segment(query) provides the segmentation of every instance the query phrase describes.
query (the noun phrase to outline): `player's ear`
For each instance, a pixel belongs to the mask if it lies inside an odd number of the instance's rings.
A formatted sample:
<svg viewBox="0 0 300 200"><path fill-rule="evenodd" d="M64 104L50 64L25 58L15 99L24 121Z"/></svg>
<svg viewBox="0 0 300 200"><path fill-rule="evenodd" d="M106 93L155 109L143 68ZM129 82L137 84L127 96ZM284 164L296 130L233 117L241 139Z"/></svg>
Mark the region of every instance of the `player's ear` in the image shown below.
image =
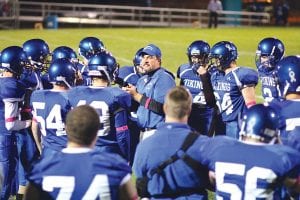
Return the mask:
<svg viewBox="0 0 300 200"><path fill-rule="evenodd" d="M163 105L163 110L166 115L167 112L167 106L165 102Z"/></svg>
<svg viewBox="0 0 300 200"><path fill-rule="evenodd" d="M190 107L187 112L187 116L189 116L191 112L192 108Z"/></svg>

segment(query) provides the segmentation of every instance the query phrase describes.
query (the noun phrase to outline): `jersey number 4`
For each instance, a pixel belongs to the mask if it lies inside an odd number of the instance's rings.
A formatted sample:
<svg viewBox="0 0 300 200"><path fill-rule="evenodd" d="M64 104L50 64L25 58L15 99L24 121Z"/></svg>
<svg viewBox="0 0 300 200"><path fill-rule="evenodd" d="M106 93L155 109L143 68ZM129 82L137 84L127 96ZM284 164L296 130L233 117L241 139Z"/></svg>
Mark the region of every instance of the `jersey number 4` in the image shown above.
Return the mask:
<svg viewBox="0 0 300 200"><path fill-rule="evenodd" d="M59 136L66 135L65 129L65 125L62 119L61 112L61 107L59 104L55 104L50 111L45 120L42 116L38 116L37 113L38 110L45 110L45 103L43 102L34 102L32 103L33 107L35 113L36 111L35 116L36 120L39 122L40 126L41 133L45 136L46 136L46 129L56 129L56 135Z"/></svg>

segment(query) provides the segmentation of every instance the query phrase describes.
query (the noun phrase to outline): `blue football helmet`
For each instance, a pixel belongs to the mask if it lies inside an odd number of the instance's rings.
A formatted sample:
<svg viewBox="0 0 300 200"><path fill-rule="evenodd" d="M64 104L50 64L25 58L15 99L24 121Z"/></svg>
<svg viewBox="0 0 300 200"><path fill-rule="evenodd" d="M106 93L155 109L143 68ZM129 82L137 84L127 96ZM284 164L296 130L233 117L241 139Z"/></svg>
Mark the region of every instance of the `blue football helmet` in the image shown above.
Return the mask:
<svg viewBox="0 0 300 200"><path fill-rule="evenodd" d="M285 97L288 93L299 93L300 91L300 56L287 56L282 59L282 60L278 62L277 67L277 79L279 87L279 94L281 97Z"/></svg>
<svg viewBox="0 0 300 200"><path fill-rule="evenodd" d="M75 74L76 72L73 64L69 59L65 58L60 58L62 59L57 59L53 61L50 65L49 70L48 68L49 80L50 82L56 84L63 83L69 87L70 89L73 85L74 87L75 79Z"/></svg>
<svg viewBox="0 0 300 200"><path fill-rule="evenodd" d="M256 66L257 66L259 70L268 71L270 71L275 68L276 64L282 59L285 51L284 45L279 39L273 38L265 38L259 42L256 53Z"/></svg>
<svg viewBox="0 0 300 200"><path fill-rule="evenodd" d="M199 67L200 66L206 65L208 62L209 61L208 58L210 51L210 47L208 43L204 41L200 40L196 40L189 45L187 49L187 54L189 61L190 65L197 70ZM197 58L198 59L193 59L193 57Z"/></svg>
<svg viewBox="0 0 300 200"><path fill-rule="evenodd" d="M142 65L143 53L142 55L143 48L140 48L136 53L133 59L133 62L135 73L139 74L143 74L143 70L141 66Z"/></svg>
<svg viewBox="0 0 300 200"><path fill-rule="evenodd" d="M104 45L102 41L95 37L86 37L81 40L79 44L79 49L78 51L80 56L84 57L84 58L89 60L92 55L105 51L105 49Z"/></svg>
<svg viewBox="0 0 300 200"><path fill-rule="evenodd" d="M20 76L22 73L24 68L25 68L29 65L29 61L22 47L16 46L12 46L5 48L1 53L1 68L5 69L13 73L17 76Z"/></svg>
<svg viewBox="0 0 300 200"><path fill-rule="evenodd" d="M143 48L140 48L136 53L133 59L133 62L134 66L140 66L142 61L143 56L142 55Z"/></svg>
<svg viewBox="0 0 300 200"><path fill-rule="evenodd" d="M105 52L101 52L92 56L89 60L88 65L88 76L93 77L102 77L106 78L109 82L110 83L114 81L118 75L119 67L118 63L117 63L115 58L111 55Z"/></svg>
<svg viewBox="0 0 300 200"><path fill-rule="evenodd" d="M77 63L78 61L77 55L75 51L71 48L67 46L60 46L56 48L55 48L52 53L52 61L56 60L57 59L66 58L70 60L72 62Z"/></svg>
<svg viewBox="0 0 300 200"><path fill-rule="evenodd" d="M280 116L272 107L263 105L264 104L256 104L249 108L243 116L240 134L240 136L244 136L256 139L258 139L263 142L268 143L272 141L275 142L275 140L273 140L278 138L279 129L283 127L283 121Z"/></svg>
<svg viewBox="0 0 300 200"><path fill-rule="evenodd" d="M238 57L237 48L232 42L226 41L222 41L217 43L210 49L209 59L213 62L211 63L219 68L219 69L224 70L230 67L231 62L236 60Z"/></svg>
<svg viewBox="0 0 300 200"><path fill-rule="evenodd" d="M34 69L41 70L46 70L48 65L50 62L49 57L50 59L50 52L48 44L43 40L41 39L30 39L23 44L23 48L29 60L31 65Z"/></svg>

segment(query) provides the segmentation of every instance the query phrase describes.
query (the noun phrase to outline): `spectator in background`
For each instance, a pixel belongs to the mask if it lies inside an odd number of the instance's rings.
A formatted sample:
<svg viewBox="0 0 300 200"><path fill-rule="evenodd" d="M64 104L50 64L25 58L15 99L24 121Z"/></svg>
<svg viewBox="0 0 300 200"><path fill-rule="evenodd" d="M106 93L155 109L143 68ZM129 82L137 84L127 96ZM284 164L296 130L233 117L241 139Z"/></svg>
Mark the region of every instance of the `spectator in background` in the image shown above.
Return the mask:
<svg viewBox="0 0 300 200"><path fill-rule="evenodd" d="M218 25L218 11L224 10L223 9L222 4L220 0L210 0L210 1L207 8L209 12L209 23L208 27L211 28L212 26L213 23L216 29Z"/></svg>
<svg viewBox="0 0 300 200"><path fill-rule="evenodd" d="M283 25L286 26L288 22L289 10L290 8L288 3L286 0L284 1L283 2L283 7L282 5L283 9L282 12L283 10Z"/></svg>
<svg viewBox="0 0 300 200"><path fill-rule="evenodd" d="M11 6L10 5L8 0L3 0L5 1L0 1L0 8L1 6L0 12L0 16L1 16L5 17L10 15Z"/></svg>
<svg viewBox="0 0 300 200"><path fill-rule="evenodd" d="M289 10L289 6L287 2L285 1L280 1L275 4L274 12L276 13L274 13L275 17L275 24L277 25L281 25L286 26L288 21Z"/></svg>

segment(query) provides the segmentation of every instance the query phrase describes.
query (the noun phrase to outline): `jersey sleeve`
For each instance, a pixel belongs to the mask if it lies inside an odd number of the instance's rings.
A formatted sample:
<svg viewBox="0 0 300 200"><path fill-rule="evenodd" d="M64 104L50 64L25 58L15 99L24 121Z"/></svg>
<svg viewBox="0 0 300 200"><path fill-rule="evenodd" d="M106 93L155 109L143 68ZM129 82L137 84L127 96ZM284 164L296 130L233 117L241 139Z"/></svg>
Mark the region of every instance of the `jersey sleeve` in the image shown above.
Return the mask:
<svg viewBox="0 0 300 200"><path fill-rule="evenodd" d="M239 74L238 73L240 80L242 84L242 87L252 86L256 86L258 82L258 74L256 70L244 67L242 67L241 69L240 67Z"/></svg>
<svg viewBox="0 0 300 200"><path fill-rule="evenodd" d="M170 89L176 86L174 79L168 74L164 73L164 76L160 76L159 80L158 81L154 87L154 100L160 103L164 103L165 96Z"/></svg>
<svg viewBox="0 0 300 200"><path fill-rule="evenodd" d="M11 79L7 79L7 81L1 91L2 99L3 97L4 106L5 114L4 112L5 118L5 125L6 129L10 131L19 130L29 127L30 123L30 120L26 121L23 121L19 120L19 114L20 116L19 109L19 103L23 101L23 96L25 92L25 91L20 85L17 81Z"/></svg>
<svg viewBox="0 0 300 200"><path fill-rule="evenodd" d="M114 115L116 132L116 136L118 144L123 154L128 161L130 158L130 132L128 126L129 111L131 104L131 96L127 93L121 90L120 91L116 97L118 102L119 108L115 111Z"/></svg>

